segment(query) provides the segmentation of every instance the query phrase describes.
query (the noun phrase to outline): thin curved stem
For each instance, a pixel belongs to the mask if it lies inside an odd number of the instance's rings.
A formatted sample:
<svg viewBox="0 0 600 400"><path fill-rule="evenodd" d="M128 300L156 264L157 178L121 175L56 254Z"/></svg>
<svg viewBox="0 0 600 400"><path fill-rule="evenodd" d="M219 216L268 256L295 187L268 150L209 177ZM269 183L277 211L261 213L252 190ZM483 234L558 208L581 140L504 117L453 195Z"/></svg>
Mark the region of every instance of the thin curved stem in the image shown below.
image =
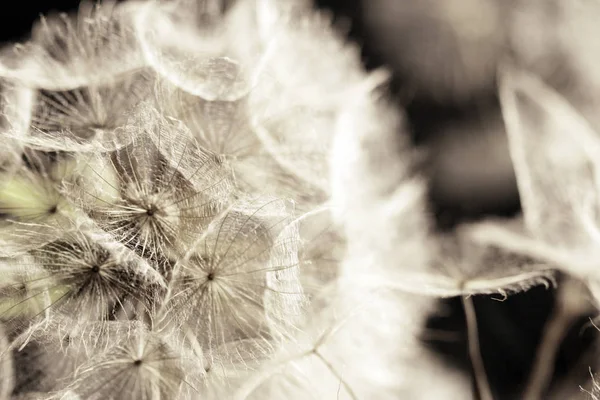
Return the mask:
<svg viewBox="0 0 600 400"><path fill-rule="evenodd" d="M560 288L554 311L545 326L542 340L537 350L535 361L523 398L525 400L537 400L542 399L545 391L548 387L553 375L556 355L560 347L562 341L577 318L585 313L587 306L581 295L580 288L574 280L569 280Z"/></svg>
<svg viewBox="0 0 600 400"><path fill-rule="evenodd" d="M463 296L462 301L464 309L467 329L469 354L473 368L474 376L481 400L493 400L492 393L489 384L480 350L478 330L475 309L471 297L467 296Z"/></svg>

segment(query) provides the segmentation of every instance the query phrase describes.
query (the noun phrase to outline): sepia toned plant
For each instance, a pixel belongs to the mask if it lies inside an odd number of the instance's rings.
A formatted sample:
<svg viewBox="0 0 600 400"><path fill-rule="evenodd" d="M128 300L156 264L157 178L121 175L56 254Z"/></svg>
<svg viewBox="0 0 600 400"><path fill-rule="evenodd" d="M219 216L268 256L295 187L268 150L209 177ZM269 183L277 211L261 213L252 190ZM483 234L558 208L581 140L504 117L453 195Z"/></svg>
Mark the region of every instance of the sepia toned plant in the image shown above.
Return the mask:
<svg viewBox="0 0 600 400"><path fill-rule="evenodd" d="M410 123L389 94L390 73L384 70L365 71L359 52L309 0L132 0L81 3L78 13L43 16L34 26L30 40L0 51L0 330L0 400L27 399L169 400L220 399L446 399L495 399L478 346L477 316L471 296L484 294L503 298L538 285L559 286L559 306L538 354L554 356L559 338L575 319L599 305L597 178L600 149L596 129L579 111L535 74L505 63L499 74L499 94L524 210L523 221L485 221L442 233L435 229L427 201L427 175L418 168L424 154L409 144ZM454 26L465 17L454 0L435 17L448 19L449 30L464 56L451 64L447 75L421 68L429 54L417 52L418 42L410 43L408 67L421 87L440 81L436 97L465 98L459 80L472 73L476 90L493 78L501 35L488 32L496 46L472 72L460 63L477 58L486 41ZM421 336L429 315L438 310L437 298L460 297L465 310L468 351L475 383L427 349ZM539 357L526 390L527 399L542 398L551 372ZM434 1L403 13L403 19L426 18ZM579 384L597 399L598 386L591 375L587 382L577 382L569 393L579 393ZM489 19L499 25L498 10L482 0L472 3L495 12Z"/></svg>

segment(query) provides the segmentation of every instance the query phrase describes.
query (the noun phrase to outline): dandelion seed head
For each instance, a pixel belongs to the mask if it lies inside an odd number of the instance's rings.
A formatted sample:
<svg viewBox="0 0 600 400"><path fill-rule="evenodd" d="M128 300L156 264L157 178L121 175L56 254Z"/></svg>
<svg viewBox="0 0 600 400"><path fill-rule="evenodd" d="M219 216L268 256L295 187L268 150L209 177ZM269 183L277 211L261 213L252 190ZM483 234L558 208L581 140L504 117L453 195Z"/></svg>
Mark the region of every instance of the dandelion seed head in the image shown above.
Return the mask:
<svg viewBox="0 0 600 400"><path fill-rule="evenodd" d="M0 210L0 287L0 319L10 334L10 351L17 373L15 394L57 398L158 400L162 399L233 398L239 393L279 399L286 390L291 398L335 396L352 399L414 397L408 387L412 376L404 361L422 360L414 333L424 320L428 302L409 302L407 294L392 283L412 268L423 268L438 254L423 249L434 249L423 204L424 183L411 176L412 159L397 160L409 150L391 127L402 129L401 118L376 99L386 73L364 74L357 46L347 45L331 26L331 17L313 12L309 2L240 1L182 0L170 2L82 4L78 14L42 18L28 43L0 55L0 77L8 82L3 109L10 155L1 157ZM397 275L391 265L399 259L408 261ZM417 365L429 368L427 356ZM0 370L0 398L4 382Z"/></svg>

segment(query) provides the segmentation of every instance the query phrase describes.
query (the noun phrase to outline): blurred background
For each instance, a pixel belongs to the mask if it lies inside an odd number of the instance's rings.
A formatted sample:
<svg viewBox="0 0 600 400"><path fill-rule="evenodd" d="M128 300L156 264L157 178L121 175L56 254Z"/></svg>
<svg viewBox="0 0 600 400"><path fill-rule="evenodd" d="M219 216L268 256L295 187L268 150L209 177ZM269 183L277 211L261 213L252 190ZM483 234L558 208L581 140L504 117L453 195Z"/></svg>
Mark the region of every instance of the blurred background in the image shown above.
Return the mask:
<svg viewBox="0 0 600 400"><path fill-rule="evenodd" d="M497 99L495 82L496 66L505 56L516 58L535 69L538 64L554 86L570 88L570 63L553 30L561 13L558 0L317 0L318 6L331 13L335 24L362 47L365 66L370 69L386 66L393 71L392 89L399 108L406 112L414 144L425 150L428 156L423 171L430 180L430 207L440 231L452 230L457 224L493 216L516 216L520 210L518 194ZM527 379L544 324L553 309L554 291L541 287L510 297L504 303L481 295L475 298L484 362L496 399L517 398ZM463 310L459 299L442 300L441 314L432 316L424 332L424 338L432 350L466 371L470 371ZM70 11L77 8L77 0L13 2L0 13L0 41L4 43L25 40L35 19L50 11ZM589 349L595 338L594 329L586 329L587 318L583 318L571 330L562 345L556 362L555 381L556 386L571 373L587 373ZM533 22L538 24L535 33L520 31ZM537 6L535 13L527 13Z"/></svg>
<svg viewBox="0 0 600 400"><path fill-rule="evenodd" d="M368 69L385 65L393 71L393 89L398 106L406 111L414 143L429 154L424 170L430 181L429 195L431 210L441 231L451 230L458 224L494 216L511 217L520 214L518 193L496 92L496 67L503 58L509 57L541 73L556 89L571 88L576 72L571 70L570 60L555 35L560 19L560 1L514 0L317 0L321 7L331 10L334 17L342 26L349 26L349 36L362 45L364 62ZM478 319L482 357L496 399L514 399L519 397L527 381L544 326L553 309L555 291L540 287L499 302L487 296L475 296L474 301ZM464 313L459 299L442 300L441 314L432 316L425 332L431 333L428 343L432 349L466 370L470 369L467 353ZM582 382L597 353L590 351L597 335L587 318L581 318L570 330L562 344L556 360L553 391L557 391L564 382ZM539 29L534 39L529 31L522 32L523 24L534 24L531 30ZM556 398L568 398L555 393Z"/></svg>

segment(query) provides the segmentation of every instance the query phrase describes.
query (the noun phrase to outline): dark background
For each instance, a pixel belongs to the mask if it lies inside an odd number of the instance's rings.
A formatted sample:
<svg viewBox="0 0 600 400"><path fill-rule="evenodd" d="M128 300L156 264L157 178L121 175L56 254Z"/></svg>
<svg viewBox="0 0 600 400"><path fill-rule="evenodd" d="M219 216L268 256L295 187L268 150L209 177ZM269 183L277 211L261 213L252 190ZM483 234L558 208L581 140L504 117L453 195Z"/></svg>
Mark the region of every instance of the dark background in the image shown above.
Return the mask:
<svg viewBox="0 0 600 400"><path fill-rule="evenodd" d="M411 77L402 66L402 38L394 27L394 8L390 6L387 25L368 13L374 2L383 8L397 0L317 0L319 6L332 12L335 22L344 25L350 24L349 37L362 45L364 63L369 69L386 65L394 70L393 89L399 104L406 112L415 144L427 150L430 156L423 170L430 179L430 204L440 230L451 230L457 223L480 219L490 215L511 216L520 212L517 188L503 139L489 135L490 126L499 120L499 110L493 81L487 86L459 99L430 97L426 86L408 98L403 95L403 88L411 86ZM544 324L552 309L554 298L553 290L536 288L525 293L512 296L502 303L483 296L475 297L483 357L490 381L497 398L515 398L526 380ZM447 339L430 339L428 342L432 349L459 367L469 371L463 310L459 298L441 302L447 311L443 316L432 316L428 327L431 332L447 332ZM73 11L79 2L71 0L41 2L21 1L6 5L0 15L0 42L6 43L26 39L32 24L40 15L52 11ZM593 339L592 331L580 329L587 320L583 320L571 330L558 355L555 375L560 379L574 366ZM490 166L490 153L498 162ZM382 38L393 45L381 46ZM451 56L453 51L450 46L447 50Z"/></svg>

